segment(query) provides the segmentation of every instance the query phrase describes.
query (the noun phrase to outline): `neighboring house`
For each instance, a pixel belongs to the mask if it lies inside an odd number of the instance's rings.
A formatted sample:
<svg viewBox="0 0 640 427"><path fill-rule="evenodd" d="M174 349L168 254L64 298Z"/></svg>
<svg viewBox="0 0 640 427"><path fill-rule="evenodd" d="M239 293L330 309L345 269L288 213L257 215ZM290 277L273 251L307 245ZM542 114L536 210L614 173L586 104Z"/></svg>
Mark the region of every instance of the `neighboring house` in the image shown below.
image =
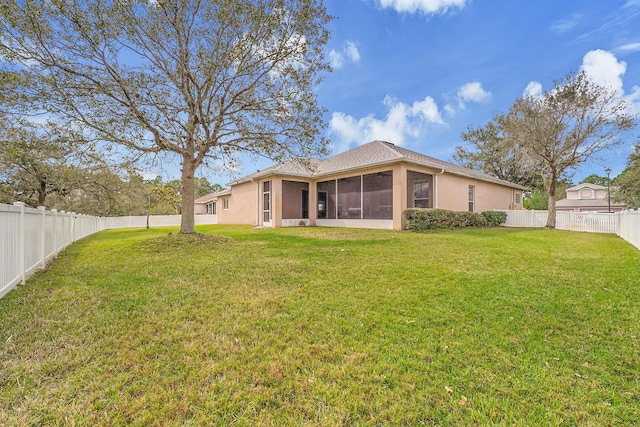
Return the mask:
<svg viewBox="0 0 640 427"><path fill-rule="evenodd" d="M198 198L194 200L195 206L194 212L196 215L205 214L217 215L217 205L218 199L231 194L231 190L227 189L219 192L209 194Z"/></svg>
<svg viewBox="0 0 640 427"><path fill-rule="evenodd" d="M323 160L293 160L273 166L230 183L231 189L196 199L196 213L215 213L219 224L248 224L267 227L312 226L332 226L402 230L402 211L408 207L431 208L479 212L497 209L522 209L522 186L440 160L382 141L374 141Z"/></svg>
<svg viewBox="0 0 640 427"><path fill-rule="evenodd" d="M567 189L566 192L567 198L556 202L556 209L562 211L587 212L607 212L609 207L609 195L608 188L604 186L588 183L584 183ZM611 199L611 211L615 212L627 209L626 204L615 202ZM610 189L613 193L614 188Z"/></svg>

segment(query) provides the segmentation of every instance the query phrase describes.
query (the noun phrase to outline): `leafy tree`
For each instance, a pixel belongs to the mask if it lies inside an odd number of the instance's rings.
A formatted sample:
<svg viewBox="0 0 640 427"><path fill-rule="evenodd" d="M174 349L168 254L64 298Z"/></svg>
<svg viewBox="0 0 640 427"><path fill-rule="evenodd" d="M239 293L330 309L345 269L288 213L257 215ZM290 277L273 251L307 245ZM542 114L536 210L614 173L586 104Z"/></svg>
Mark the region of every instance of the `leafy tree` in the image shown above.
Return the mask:
<svg viewBox="0 0 640 427"><path fill-rule="evenodd" d="M141 176L132 171L117 171L104 165L84 171L84 180L82 186L71 191L65 195L56 195L52 197L51 206L61 210L77 212L91 215L108 216L143 215L147 213L148 207L149 191Z"/></svg>
<svg viewBox="0 0 640 427"><path fill-rule="evenodd" d="M147 189L149 193L149 213L155 215L172 215L181 213L181 203L182 197L181 192L181 184L180 180L171 180L167 182L163 182L161 177L159 176L152 180L146 181ZM197 198L224 189L220 184L210 184L205 177L194 178L195 192L194 197Z"/></svg>
<svg viewBox="0 0 640 427"><path fill-rule="evenodd" d="M206 178L202 177L195 179L195 197L198 198L206 195L224 190L224 187L219 184L211 184Z"/></svg>
<svg viewBox="0 0 640 427"><path fill-rule="evenodd" d="M609 183L609 179L605 176L600 176L596 174L591 174L581 181L581 183L589 183L597 185L605 186Z"/></svg>
<svg viewBox="0 0 640 427"><path fill-rule="evenodd" d="M548 210L548 201L549 197L547 192L542 188L537 188L532 191L525 193L523 200L523 208L530 210ZM556 201L565 198L566 198L566 189L575 186L569 179L561 179L558 184Z"/></svg>
<svg viewBox="0 0 640 427"><path fill-rule="evenodd" d="M48 197L55 194L64 195L84 184L84 172L81 166L96 160L81 149L81 144L75 141L72 133L63 131L51 124L47 126L37 126L24 121L13 123L5 118L0 125L0 183L3 189L3 202L21 201L33 207L46 206Z"/></svg>
<svg viewBox="0 0 640 427"><path fill-rule="evenodd" d="M157 186L150 189L150 215L171 215L180 214L181 196L177 194L175 189L169 186Z"/></svg>
<svg viewBox="0 0 640 427"><path fill-rule="evenodd" d="M533 162L524 150L519 149L508 141L503 125L507 117L500 114L494 117L493 121L475 129L471 128L461 135L462 139L467 142L467 146L456 146L453 158L454 162L474 170L478 170L498 178L527 187L532 192L538 189L542 189L542 181L540 175L542 166Z"/></svg>
<svg viewBox="0 0 640 427"><path fill-rule="evenodd" d="M614 194L614 199L626 203L629 208L634 209L640 208L640 142L634 146L634 151L631 153L627 162L627 167L616 179L616 184L617 188Z"/></svg>
<svg viewBox="0 0 640 427"><path fill-rule="evenodd" d="M593 83L585 73L571 74L563 79L554 82L554 87L539 97L524 97L517 100L507 114L495 116L493 123L501 136L499 146L503 152L509 149L515 154L516 162L526 170L538 172L548 197L548 211L547 227L555 227L556 213L555 205L558 189L558 182L583 163L599 152L620 143L619 137L622 132L632 129L635 124L635 117L629 114L627 106L616 91ZM495 141L486 137L477 146L480 151L492 152Z"/></svg>
<svg viewBox="0 0 640 427"><path fill-rule="evenodd" d="M70 126L84 129L89 139L115 144L150 155L162 154L179 161L182 167L181 180L182 212L181 233L194 233L194 180L196 169L210 158L234 168L238 154L265 156L277 161L290 157L306 157L327 152L327 141L321 137L323 109L318 106L314 89L321 80L321 73L330 69L323 52L329 36L326 26L331 18L320 0L138 0L122 1L100 0L57 1L43 0L6 0L0 8L0 55L9 61L3 71L18 73L21 78L12 101L28 110L45 111Z"/></svg>

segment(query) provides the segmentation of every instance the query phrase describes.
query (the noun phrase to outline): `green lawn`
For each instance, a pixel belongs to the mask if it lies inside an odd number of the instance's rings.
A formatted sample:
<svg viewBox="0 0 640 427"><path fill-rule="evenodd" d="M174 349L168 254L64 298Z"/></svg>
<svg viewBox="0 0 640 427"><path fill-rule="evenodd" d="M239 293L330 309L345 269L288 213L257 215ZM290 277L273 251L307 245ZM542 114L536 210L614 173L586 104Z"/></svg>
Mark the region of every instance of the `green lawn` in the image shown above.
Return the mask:
<svg viewBox="0 0 640 427"><path fill-rule="evenodd" d="M546 230L490 229L420 233L312 228L263 230L241 227L206 226L198 229L205 236L189 237L167 234L171 229L107 231L85 239L65 250L48 271L40 273L0 300L0 425L139 425L491 425L518 426L549 425L612 426L640 425L640 252L616 236Z"/></svg>

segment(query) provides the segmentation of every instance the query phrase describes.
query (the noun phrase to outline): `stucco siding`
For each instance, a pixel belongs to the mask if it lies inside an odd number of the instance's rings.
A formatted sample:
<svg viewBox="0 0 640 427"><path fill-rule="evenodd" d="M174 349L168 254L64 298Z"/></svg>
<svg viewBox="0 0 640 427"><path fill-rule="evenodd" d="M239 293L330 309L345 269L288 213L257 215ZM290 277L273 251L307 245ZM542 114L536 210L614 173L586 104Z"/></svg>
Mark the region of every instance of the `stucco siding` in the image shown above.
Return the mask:
<svg viewBox="0 0 640 427"><path fill-rule="evenodd" d="M197 215L204 214L208 213L206 211L206 204L198 203L197 202L194 206L194 213Z"/></svg>
<svg viewBox="0 0 640 427"><path fill-rule="evenodd" d="M498 209L522 209L521 203L515 204L515 193L521 194L521 190L515 189L500 185L451 174L445 174L437 176L436 208L458 211L469 211L469 185L474 186L474 212L480 212Z"/></svg>
<svg viewBox="0 0 640 427"><path fill-rule="evenodd" d="M248 182L234 186L231 195L219 196L217 204L218 223L223 224L241 224L256 225L257 215L257 183ZM224 209L223 198L229 198L229 205L228 209Z"/></svg>

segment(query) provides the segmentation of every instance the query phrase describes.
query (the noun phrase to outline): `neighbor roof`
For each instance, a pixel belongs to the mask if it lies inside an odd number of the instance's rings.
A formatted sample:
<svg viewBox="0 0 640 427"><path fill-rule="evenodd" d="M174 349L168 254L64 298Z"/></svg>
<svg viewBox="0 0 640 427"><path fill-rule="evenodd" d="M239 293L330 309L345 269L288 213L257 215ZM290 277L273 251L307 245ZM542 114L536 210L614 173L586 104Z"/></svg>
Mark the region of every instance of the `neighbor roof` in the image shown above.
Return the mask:
<svg viewBox="0 0 640 427"><path fill-rule="evenodd" d="M221 191L208 194L204 196L198 198L194 200L194 203L199 204L205 204L209 202L215 201L218 197L231 194L231 190L230 189L226 189Z"/></svg>
<svg viewBox="0 0 640 427"><path fill-rule="evenodd" d="M608 188L607 187L595 184L589 183L582 183L580 184L566 189L566 191L578 191L584 188L590 188L596 190L605 190Z"/></svg>
<svg viewBox="0 0 640 427"><path fill-rule="evenodd" d="M489 175L447 162L406 149L385 141L376 140L366 144L328 158L324 160L314 159L295 159L271 167L255 173L228 184L234 185L272 175L285 175L306 178L319 178L342 172L352 171L399 162L406 162L435 169L439 169L450 173L501 184L520 189L525 189L525 187L499 179Z"/></svg>
<svg viewBox="0 0 640 427"><path fill-rule="evenodd" d="M608 205L608 199L604 198L592 199L565 199L557 200L556 205L558 207L599 207L606 208ZM626 206L625 203L617 202L611 200L611 207L622 207Z"/></svg>

